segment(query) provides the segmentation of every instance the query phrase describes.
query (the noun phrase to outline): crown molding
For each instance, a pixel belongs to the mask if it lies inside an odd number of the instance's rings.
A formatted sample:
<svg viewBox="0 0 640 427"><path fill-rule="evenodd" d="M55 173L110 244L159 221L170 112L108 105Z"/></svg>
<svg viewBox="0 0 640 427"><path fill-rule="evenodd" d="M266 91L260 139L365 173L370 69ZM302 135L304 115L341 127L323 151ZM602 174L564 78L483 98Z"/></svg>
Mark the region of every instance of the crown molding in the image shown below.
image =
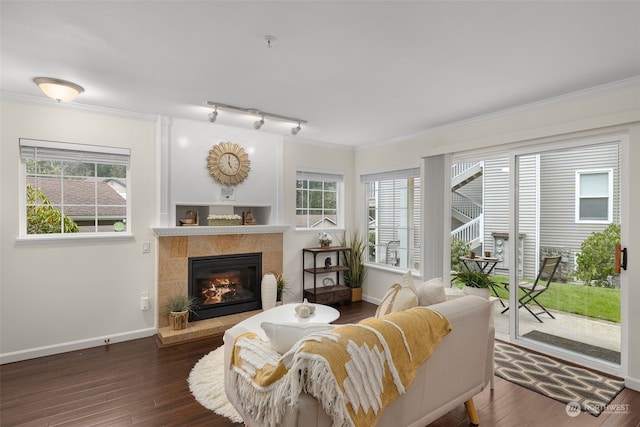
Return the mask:
<svg viewBox="0 0 640 427"><path fill-rule="evenodd" d="M54 100L40 96L35 96L19 94L8 92L0 91L0 100L5 101L12 101L27 104L35 105L79 111L103 114L133 119L156 122L160 116L149 114L129 111L91 105L74 102L63 102L59 103Z"/></svg>
<svg viewBox="0 0 640 427"><path fill-rule="evenodd" d="M510 108L489 113L437 126L412 134L387 140L357 146L355 151L372 148L378 146L382 146L404 142L428 135L452 129L464 127L485 121L503 118L511 115L558 104L564 102L583 98L605 92L640 85L640 75L628 78L560 95Z"/></svg>

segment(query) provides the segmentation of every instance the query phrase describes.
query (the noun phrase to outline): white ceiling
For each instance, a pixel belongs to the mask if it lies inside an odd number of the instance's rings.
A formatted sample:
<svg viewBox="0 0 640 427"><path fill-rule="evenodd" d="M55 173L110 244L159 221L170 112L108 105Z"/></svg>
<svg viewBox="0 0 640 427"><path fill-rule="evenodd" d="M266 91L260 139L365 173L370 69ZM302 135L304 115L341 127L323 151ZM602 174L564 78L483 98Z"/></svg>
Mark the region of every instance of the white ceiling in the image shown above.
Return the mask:
<svg viewBox="0 0 640 427"><path fill-rule="evenodd" d="M640 1L322 1L1 1L1 92L43 97L31 79L40 75L73 81L86 89L74 103L206 121L210 109L204 105L209 100L305 119L309 122L297 136L309 140L354 146L380 142L421 132L434 127L640 75ZM251 120L221 111L217 122L251 127ZM292 126L267 122L261 131L287 132ZM271 48L267 48L264 35L277 37Z"/></svg>

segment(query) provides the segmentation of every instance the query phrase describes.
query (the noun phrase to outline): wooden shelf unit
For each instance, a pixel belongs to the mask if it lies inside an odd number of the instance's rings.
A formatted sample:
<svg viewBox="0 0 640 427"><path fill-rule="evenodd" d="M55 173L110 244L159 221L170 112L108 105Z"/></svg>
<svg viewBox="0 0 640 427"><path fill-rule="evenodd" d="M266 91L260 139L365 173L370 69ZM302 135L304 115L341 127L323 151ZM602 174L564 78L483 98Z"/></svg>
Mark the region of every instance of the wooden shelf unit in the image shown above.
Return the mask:
<svg viewBox="0 0 640 427"><path fill-rule="evenodd" d="M351 289L343 285L340 285L340 272L348 271L348 267L340 265L340 254L344 252L351 251L351 248L338 246L325 247L303 248L303 297L308 299L309 302L324 304L333 304L351 301ZM336 273L336 277L334 285L330 286L317 286L317 275ZM330 267L325 267L322 260L322 266L318 266L317 258L319 254L329 254L332 261ZM307 273L313 275L313 288L306 289L305 285ZM306 267L306 255L311 253L313 260L313 267ZM330 256L335 254L335 260Z"/></svg>

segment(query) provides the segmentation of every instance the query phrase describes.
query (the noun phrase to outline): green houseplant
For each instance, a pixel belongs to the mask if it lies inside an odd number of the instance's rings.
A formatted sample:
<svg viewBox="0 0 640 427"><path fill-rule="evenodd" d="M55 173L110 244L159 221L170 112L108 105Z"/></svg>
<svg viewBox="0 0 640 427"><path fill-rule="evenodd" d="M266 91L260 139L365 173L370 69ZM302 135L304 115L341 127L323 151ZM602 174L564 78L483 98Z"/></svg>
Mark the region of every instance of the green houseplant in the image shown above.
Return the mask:
<svg viewBox="0 0 640 427"><path fill-rule="evenodd" d="M166 310L169 315L169 322L172 330L179 330L187 328L189 313L193 311L196 306L196 299L182 294L169 297L166 303Z"/></svg>
<svg viewBox="0 0 640 427"><path fill-rule="evenodd" d="M282 303L283 299L283 295L288 294L289 292L288 280L282 273L276 274L276 287L277 285L276 301L277 305Z"/></svg>
<svg viewBox="0 0 640 427"><path fill-rule="evenodd" d="M364 264L364 261L367 248L367 240L357 230L349 236L344 233L340 239L340 245L344 247L350 247L351 251L342 252L343 260L343 265L348 268L343 275L345 285L352 289L352 301L360 301L362 298L362 285L366 276L367 271Z"/></svg>
<svg viewBox="0 0 640 427"><path fill-rule="evenodd" d="M472 294L482 296L488 298L490 295L489 288L493 283L490 277L487 273L475 270L464 270L458 272L453 275L456 280L464 285L463 290L466 294Z"/></svg>

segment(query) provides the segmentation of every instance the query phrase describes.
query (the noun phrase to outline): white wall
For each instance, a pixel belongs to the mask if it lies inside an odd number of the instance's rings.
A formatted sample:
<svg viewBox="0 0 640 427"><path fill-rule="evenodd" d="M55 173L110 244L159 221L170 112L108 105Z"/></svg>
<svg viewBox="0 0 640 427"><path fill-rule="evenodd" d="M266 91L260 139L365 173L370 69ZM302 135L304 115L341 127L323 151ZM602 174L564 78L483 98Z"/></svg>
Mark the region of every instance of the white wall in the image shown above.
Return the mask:
<svg viewBox="0 0 640 427"><path fill-rule="evenodd" d="M477 149L500 150L500 145L513 143L532 144L572 137L617 131L630 133L630 155L625 161L629 163L631 173L627 174L628 181L621 183L627 192L630 203L623 217L623 244L629 248L629 269L625 274L629 284L627 296L623 295L623 313L627 311L630 330L627 334L629 371L626 377L628 385L640 391L640 335L638 327L640 323L640 311L635 309L640 303L640 269L640 227L633 219L640 210L640 192L628 191L631 185L637 186L639 175L632 170L640 161L640 79L636 79L611 86L599 88L569 97L560 98L494 115L444 127L388 144L369 147L358 150L355 157L355 176L374 171L414 166L416 158ZM364 299L377 303L390 285L402 272L391 273L387 270L370 269L367 280L363 287ZM357 196L354 208L357 215L356 224L364 224L364 198ZM357 184L352 191L359 195Z"/></svg>
<svg viewBox="0 0 640 427"><path fill-rule="evenodd" d="M302 249L306 247L318 247L318 231L295 231L296 189L296 172L298 168L329 172L339 172L344 173L345 199L345 224L347 229L352 229L354 222L354 212L353 207L354 197L349 190L360 185L359 180L356 184L353 170L354 152L350 149L337 146L331 147L320 146L316 144L304 143L294 138L286 138L284 146L284 168L283 173L284 193L284 222L293 226L284 234L284 273L290 280L292 294L284 297L284 301L299 301L302 297ZM345 229L341 229L332 234L334 245ZM312 280L312 276L308 275L306 280Z"/></svg>
<svg viewBox="0 0 640 427"><path fill-rule="evenodd" d="M279 224L281 220L279 201L282 188L281 178L282 162L282 136L254 130L237 128L201 121L174 119L170 121L170 136L168 144L168 170L162 173L169 173L169 211L166 217L170 219L176 217L172 206L176 204L201 204L210 205L217 204L233 206L264 205L271 206L271 217L268 224ZM235 200L227 201L221 198L221 185L210 176L207 166L207 157L211 148L219 143L228 141L237 143L248 153L251 164L248 177L241 183L233 187ZM174 226L176 221L171 221L161 226ZM201 218L201 225L207 219Z"/></svg>
<svg viewBox="0 0 640 427"><path fill-rule="evenodd" d="M53 102L49 105L29 105L14 101L2 100L0 116L2 125L0 145L1 208L0 213L0 352L2 363L101 344L108 338L113 342L139 336L155 334L154 300L155 276L154 238L149 227L154 222L157 209L155 181L155 124L150 118L117 116L74 109ZM132 239L114 241L58 242L25 244L15 242L18 235L18 217L19 137L98 145L131 148L131 161ZM140 295L141 291L150 291L152 298L152 310L140 311ZM142 241L152 241L152 254L141 254Z"/></svg>

